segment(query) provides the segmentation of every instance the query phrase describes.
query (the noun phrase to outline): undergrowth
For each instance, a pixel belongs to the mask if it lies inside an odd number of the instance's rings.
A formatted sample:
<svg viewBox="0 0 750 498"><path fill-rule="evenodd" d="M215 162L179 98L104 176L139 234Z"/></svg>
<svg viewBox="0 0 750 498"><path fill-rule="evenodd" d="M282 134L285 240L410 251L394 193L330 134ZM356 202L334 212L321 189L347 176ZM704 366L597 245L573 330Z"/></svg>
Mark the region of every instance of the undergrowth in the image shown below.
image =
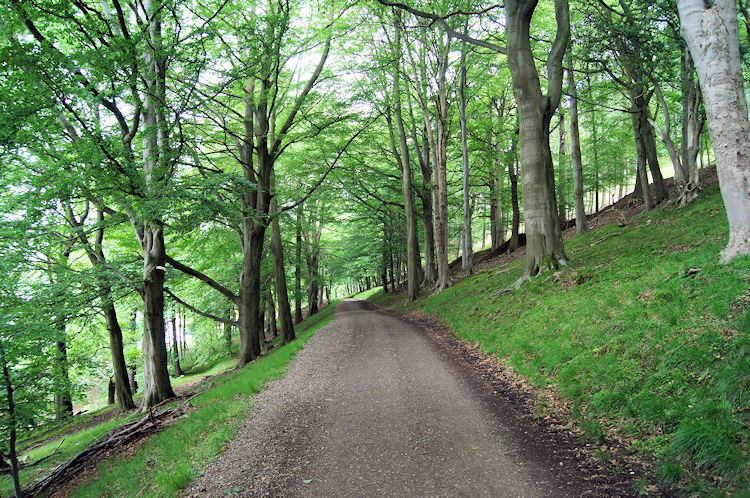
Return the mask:
<svg viewBox="0 0 750 498"><path fill-rule="evenodd" d="M478 345L537 386L552 386L572 403L571 414L594 442L600 442L611 427L628 436L636 449L660 461L659 477L665 482L678 483L689 493L738 492L747 491L750 460L748 455L750 411L750 257L739 258L727 265L718 264L719 253L726 243L727 223L717 186L704 191L698 201L683 209L667 207L643 214L622 229L612 224L570 240L565 245L572 264L556 272L544 272L518 290L497 295L496 291L509 287L523 273L520 259L504 267L495 267L463 280L438 295L426 297L408 306L438 317L464 341ZM384 302L389 297L379 294L374 301Z"/></svg>

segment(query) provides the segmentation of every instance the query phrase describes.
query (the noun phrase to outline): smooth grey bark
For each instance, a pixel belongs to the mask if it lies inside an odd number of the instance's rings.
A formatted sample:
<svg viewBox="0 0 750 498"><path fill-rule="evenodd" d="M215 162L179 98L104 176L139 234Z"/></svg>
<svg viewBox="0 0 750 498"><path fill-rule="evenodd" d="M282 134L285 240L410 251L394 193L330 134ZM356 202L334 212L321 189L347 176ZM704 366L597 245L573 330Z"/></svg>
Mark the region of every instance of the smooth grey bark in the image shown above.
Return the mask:
<svg viewBox="0 0 750 498"><path fill-rule="evenodd" d="M641 129L643 122L640 118L640 114L636 112L631 112L631 119L634 133L637 161L637 173L638 175L636 188L633 195L638 198L638 185L640 185L640 195L643 199L647 210L653 209L654 205L649 185L646 161L647 157L646 147L644 141L644 135ZM631 100L634 98L631 90Z"/></svg>
<svg viewBox="0 0 750 498"><path fill-rule="evenodd" d="M173 314L171 321L172 326L173 346L173 365L175 376L180 376L185 375L181 367L180 362L177 329L177 319L176 314Z"/></svg>
<svg viewBox="0 0 750 498"><path fill-rule="evenodd" d="M143 279L142 294L144 310L144 334L143 338L144 380L143 410L175 396L172 389L167 367L167 354L165 336L164 303L164 284L166 257L164 242L163 225L158 219L151 219L141 223L136 222L136 229L143 253ZM147 88L143 108L143 168L148 200L157 201L162 194L163 180L168 174L166 151L168 146L167 125L163 107L166 100L166 62L162 44L161 17L163 12L160 0L145 0L144 7L148 21L147 35L149 43L144 55Z"/></svg>
<svg viewBox="0 0 750 498"><path fill-rule="evenodd" d="M578 96L574 73L573 58L569 56L568 61L568 90L570 97L571 156L574 184L574 201L576 216L576 233L580 235L588 231L583 194L584 193L582 163L579 129L578 102Z"/></svg>
<svg viewBox="0 0 750 498"><path fill-rule="evenodd" d="M466 60L466 42L462 44L460 67L459 104L461 134L462 152L463 194L463 207L464 215L462 245L462 270L470 275L474 273L472 229L471 218L473 213L470 204L469 177L469 161L466 116L466 81L467 77Z"/></svg>
<svg viewBox="0 0 750 498"><path fill-rule="evenodd" d="M417 137L415 120L412 114L412 120L414 123L412 134L415 145L420 167L421 175L421 185L420 198L422 206L424 241L424 255L425 261L424 270L423 285L428 285L437 282L437 271L435 259L435 248L433 218L433 204L431 184L432 170L430 159L430 151L426 128L424 130L422 148L419 147L419 142Z"/></svg>
<svg viewBox="0 0 750 498"><path fill-rule="evenodd" d="M402 51L401 42L402 29L401 24L401 11L397 9L394 13L396 18L394 41L394 49L395 66L393 75L394 97L394 118L396 123L399 147L398 155L399 167L406 222L407 262L407 302L410 302L418 297L420 289L421 266L418 242L417 223L414 205L414 196L412 186L412 174L410 158L402 112L401 93L401 67L400 63Z"/></svg>
<svg viewBox="0 0 750 498"><path fill-rule="evenodd" d="M689 49L685 45L681 61L682 89L682 103L683 107L682 118L681 162L685 183L699 187L699 177L697 163L697 157L700 151L700 139L705 122L699 111L702 100L701 91L695 80L695 67Z"/></svg>
<svg viewBox="0 0 750 498"><path fill-rule="evenodd" d="M278 203L277 196L274 192L271 202L270 210L271 220L271 251L273 259L274 271L274 278L278 303L279 318L283 336L283 343L285 344L295 339L295 335L294 324L291 313L291 307L289 302L286 275L284 264L284 254L279 221L278 218ZM272 185L275 191L275 177L272 177Z"/></svg>
<svg viewBox="0 0 750 498"><path fill-rule="evenodd" d="M412 63L415 73L415 77L419 82L417 86L417 94L427 132L428 142L434 171L432 187L433 211L433 222L437 261L437 292L441 291L453 285L449 270L449 245L448 222L447 188L447 70L450 45L450 38L445 39L440 35L437 51L437 72L436 79L437 93L435 98L436 110L436 118L434 124L428 108L428 99L426 93L426 82L417 75L416 64Z"/></svg>
<svg viewBox="0 0 750 498"><path fill-rule="evenodd" d="M559 171L558 206L558 216L561 222L564 226L567 222L567 202L565 194L566 182L565 172L567 167L567 145L566 140L565 113L561 110L559 117L559 148L558 153L559 163L558 167Z"/></svg>
<svg viewBox="0 0 750 498"><path fill-rule="evenodd" d="M680 18L682 34L690 50L696 69L701 87L708 120L708 127L715 154L720 186L729 223L729 241L721 255L721 262L726 263L737 257L750 254L750 124L746 99L744 91L739 47L737 9L735 0L715 0L709 7L701 0L678 0L677 4Z"/></svg>
<svg viewBox="0 0 750 498"><path fill-rule="evenodd" d="M506 30L508 42L507 53L515 97L518 105L520 124L520 152L525 224L527 240L526 259L523 276L519 282L530 278L545 268L554 268L567 264L568 259L565 253L557 210L554 171L549 141L550 122L559 104L562 91L562 62L570 36L570 26L567 0L555 0L555 13L557 30L547 62L548 95L543 95L530 42L530 22L537 4L537 0L508 0L506 4Z"/></svg>

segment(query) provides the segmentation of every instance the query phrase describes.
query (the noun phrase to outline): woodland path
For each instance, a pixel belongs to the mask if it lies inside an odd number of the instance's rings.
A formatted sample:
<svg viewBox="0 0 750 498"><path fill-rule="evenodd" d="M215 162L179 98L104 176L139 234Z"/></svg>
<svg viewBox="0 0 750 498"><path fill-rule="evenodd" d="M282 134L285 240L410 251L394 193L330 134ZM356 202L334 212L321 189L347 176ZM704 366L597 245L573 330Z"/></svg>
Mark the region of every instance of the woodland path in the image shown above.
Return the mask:
<svg viewBox="0 0 750 498"><path fill-rule="evenodd" d="M337 306L335 320L312 337L284 378L274 382L255 400L255 405L236 438L186 494L190 496L484 496L575 496L600 494L573 467L556 459L553 450L530 435L511 407L496 403L488 404L465 377L424 334L400 319L370 309L365 301L345 300Z"/></svg>

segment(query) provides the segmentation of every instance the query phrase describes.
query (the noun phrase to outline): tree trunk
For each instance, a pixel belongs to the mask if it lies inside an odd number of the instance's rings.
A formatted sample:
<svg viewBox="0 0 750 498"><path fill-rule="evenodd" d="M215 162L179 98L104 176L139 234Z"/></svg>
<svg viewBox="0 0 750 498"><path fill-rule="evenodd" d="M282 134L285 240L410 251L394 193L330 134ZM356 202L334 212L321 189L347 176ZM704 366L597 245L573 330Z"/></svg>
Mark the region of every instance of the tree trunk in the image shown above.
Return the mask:
<svg viewBox="0 0 750 498"><path fill-rule="evenodd" d="M55 394L55 410L57 419L60 420L73 416L73 407L70 386L70 381L68 367L67 346L65 340L58 340L56 344L57 353L56 358L57 365L56 366L58 377L58 385L60 389ZM62 338L66 337L64 324L58 332Z"/></svg>
<svg viewBox="0 0 750 498"><path fill-rule="evenodd" d="M271 216L271 250L273 258L274 272L274 278L279 308L279 316L283 337L283 343L286 344L292 341L295 337L294 324L291 313L291 307L289 302L285 269L284 264L283 246L281 236L280 227L277 214L278 210L278 203L277 196L273 195L271 202L270 212Z"/></svg>
<svg viewBox="0 0 750 498"><path fill-rule="evenodd" d="M302 290L301 283L302 249L302 231L301 227L302 205L300 204L297 209L296 224L296 230L295 249L296 253L295 264L295 310L294 323L297 324L303 320L302 311Z"/></svg>
<svg viewBox="0 0 750 498"><path fill-rule="evenodd" d="M422 153L419 157L423 194L422 198L424 238L424 243L425 263L423 284L426 285L437 282L437 273L435 257L435 244L433 220L433 202L431 185L432 181L432 169L430 160L431 154L427 137L427 132L425 129L425 135L422 147ZM417 141L416 132L414 135L415 144Z"/></svg>
<svg viewBox="0 0 750 498"><path fill-rule="evenodd" d="M308 297L309 312L308 317L312 316L318 313L319 309L318 294L319 296L319 263L317 255L313 255L308 261L310 279Z"/></svg>
<svg viewBox="0 0 750 498"><path fill-rule="evenodd" d="M651 194L646 167L647 156L646 147L644 141L645 134L642 130L643 122L641 118L641 113L637 109L635 90L631 88L631 103L633 106L633 112L631 112L631 118L633 127L637 158L637 173L638 175L636 189L634 193L634 197L638 198L638 185L640 185L640 196L644 201L647 210L653 209L654 203Z"/></svg>
<svg viewBox="0 0 750 498"><path fill-rule="evenodd" d="M173 313L171 323L172 323L173 343L173 364L175 376L179 377L185 375L181 368L179 360L179 352L177 330L177 317Z"/></svg>
<svg viewBox="0 0 750 498"><path fill-rule="evenodd" d="M164 297L163 293L166 258L164 246L163 233L161 227L153 226L145 229L143 243L144 267L143 289L144 321L143 352L144 362L144 377L145 385L144 389L143 406L144 410L176 395L171 386L167 365L168 359L165 340Z"/></svg>
<svg viewBox="0 0 750 498"><path fill-rule="evenodd" d="M231 325L225 322L223 325L224 329L224 337L225 343L227 350L228 355L231 356L232 352L232 332ZM231 318L231 315L228 311L227 318Z"/></svg>
<svg viewBox="0 0 750 498"><path fill-rule="evenodd" d="M437 251L438 283L437 291L440 292L452 285L449 268L449 241L448 218L447 179L447 143L448 139L447 122L447 99L446 76L447 72L450 38L444 44L440 43L438 58L438 81L436 130L434 143L430 145L430 149L434 150L433 161L436 170L433 186L433 198L435 202L434 221Z"/></svg>
<svg viewBox="0 0 750 498"><path fill-rule="evenodd" d="M115 397L116 387L115 382L111 376L110 376L108 380L108 402L107 400L108 405L114 404L115 402Z"/></svg>
<svg viewBox="0 0 750 498"><path fill-rule="evenodd" d="M2 362L3 378L6 390L6 406L8 413L8 420L7 422L9 431L8 452L10 463L12 481L16 498L21 498L23 496L19 478L19 467L16 449L17 427L17 416L15 408L14 391L4 347L0 340L0 362Z"/></svg>
<svg viewBox="0 0 750 498"><path fill-rule="evenodd" d="M128 382L132 393L136 393L138 389L138 385L136 379L136 365L132 365L128 377ZM116 387L117 385L117 380L116 382Z"/></svg>
<svg viewBox="0 0 750 498"><path fill-rule="evenodd" d="M746 99L744 91L738 39L738 21L735 0L716 0L707 8L702 0L677 0L682 32L694 61L701 87L708 119L708 127L715 154L720 187L729 223L729 242L721 254L721 262L726 263L737 257L750 254L750 124Z"/></svg>
<svg viewBox="0 0 750 498"><path fill-rule="evenodd" d="M554 171L549 141L550 121L560 101L562 90L562 61L570 35L570 28L567 0L555 0L557 31L547 63L549 96L544 97L541 92L540 81L530 43L530 21L537 3L535 0L509 0L506 4L508 50L508 59L520 120L520 142L524 214L527 240L525 269L522 280L530 278L546 267L554 268L567 264L557 210Z"/></svg>
<svg viewBox="0 0 750 498"><path fill-rule="evenodd" d="M167 365L167 353L165 339L164 300L164 284L166 257L162 224L158 219L147 219L145 223L135 225L140 235L144 264L142 294L144 306L144 334L143 345L144 367L144 382L143 411L175 395L171 386ZM143 168L148 201L155 201L161 196L169 169L167 149L169 145L167 125L163 107L166 102L166 67L165 54L162 48L162 35L161 26L162 6L159 0L146 0L144 7L148 20L148 32L149 48L144 55L146 72L147 90L143 108Z"/></svg>
<svg viewBox="0 0 750 498"><path fill-rule="evenodd" d="M508 255L518 249L520 244L519 238L520 226L520 208L518 190L518 161L514 157L514 160L508 162L508 171L510 183L512 211L512 218L511 235L508 247Z"/></svg>
<svg viewBox="0 0 750 498"><path fill-rule="evenodd" d="M565 194L566 184L565 172L567 168L567 150L566 139L565 116L564 112L560 112L559 123L559 151L558 155L559 183L558 208L558 216L562 225L565 226L567 223L567 203Z"/></svg>
<svg viewBox="0 0 750 498"><path fill-rule="evenodd" d="M463 206L464 216L462 246L462 270L470 275L474 273L473 251L472 228L471 220L472 214L470 203L469 180L469 161L466 116L466 95L465 97L467 73L466 64L466 43L463 43L461 52L459 98L460 123L461 131L463 178Z"/></svg>
<svg viewBox="0 0 750 498"><path fill-rule="evenodd" d="M408 275L407 280L407 303L418 297L420 288L421 266L418 239L416 215L414 207L414 197L412 187L412 175L410 157L402 115L401 96L401 70L399 62L401 53L401 11L396 9L396 15L394 49L397 60L393 77L394 91L394 115L397 127L399 146L399 153L402 194L404 199L404 209L406 220L407 262Z"/></svg>
<svg viewBox="0 0 750 498"><path fill-rule="evenodd" d="M268 319L270 327L270 335L275 339L278 335L278 328L276 318L276 308L274 300L272 291L269 289L267 293L267 303Z"/></svg>
<svg viewBox="0 0 750 498"><path fill-rule="evenodd" d="M388 236L387 232L388 230L387 225L384 224L383 230L382 255L381 276L383 288L383 292L387 294L389 293L388 282L388 255L390 251L388 244Z"/></svg>
<svg viewBox="0 0 750 498"><path fill-rule="evenodd" d="M239 352L238 365L241 367L256 359L260 353L260 341L262 330L259 320L261 295L260 275L264 241L264 229L247 217L244 221L244 234L242 274L240 283L239 326L240 347Z"/></svg>
<svg viewBox="0 0 750 498"><path fill-rule="evenodd" d="M572 57L568 57L568 89L570 96L571 136L571 157L573 169L574 187L574 200L576 215L576 231L579 236L588 230L583 195L584 190L583 183L582 162L579 131L578 104L578 97L574 74L574 69Z"/></svg>
<svg viewBox="0 0 750 498"><path fill-rule="evenodd" d="M684 47L681 65L682 83L682 94L683 114L681 151L682 157L682 174L684 183L699 187L699 177L697 165L697 156L700 151L700 139L704 124L699 114L699 107L702 99L700 88L695 81L694 75L695 69L689 49ZM676 175L675 181L679 180Z"/></svg>
<svg viewBox="0 0 750 498"><path fill-rule="evenodd" d="M640 115L641 119L646 121L641 126L641 130L645 130L644 143L646 149L648 164L654 184L654 194L653 201L656 206L669 198L661 172L657 154L653 128L649 121L649 112L647 107L645 112Z"/></svg>

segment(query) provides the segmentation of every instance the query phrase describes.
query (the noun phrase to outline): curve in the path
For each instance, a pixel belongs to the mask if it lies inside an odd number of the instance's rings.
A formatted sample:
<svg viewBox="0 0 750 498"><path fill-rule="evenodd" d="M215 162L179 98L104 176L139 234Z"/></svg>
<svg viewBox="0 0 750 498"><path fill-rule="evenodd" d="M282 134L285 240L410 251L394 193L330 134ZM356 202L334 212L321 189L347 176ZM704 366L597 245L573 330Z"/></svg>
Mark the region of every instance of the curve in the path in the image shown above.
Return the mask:
<svg viewBox="0 0 750 498"><path fill-rule="evenodd" d="M497 410L486 405L472 388L419 331L397 318L369 310L366 302L346 299L338 305L334 322L317 332L298 357L285 378L275 382L256 399L256 405L237 438L191 490L190 495L218 496L229 493L248 496L577 496L593 492L586 489L577 473L540 454L527 437L519 434L517 423L506 424Z"/></svg>

